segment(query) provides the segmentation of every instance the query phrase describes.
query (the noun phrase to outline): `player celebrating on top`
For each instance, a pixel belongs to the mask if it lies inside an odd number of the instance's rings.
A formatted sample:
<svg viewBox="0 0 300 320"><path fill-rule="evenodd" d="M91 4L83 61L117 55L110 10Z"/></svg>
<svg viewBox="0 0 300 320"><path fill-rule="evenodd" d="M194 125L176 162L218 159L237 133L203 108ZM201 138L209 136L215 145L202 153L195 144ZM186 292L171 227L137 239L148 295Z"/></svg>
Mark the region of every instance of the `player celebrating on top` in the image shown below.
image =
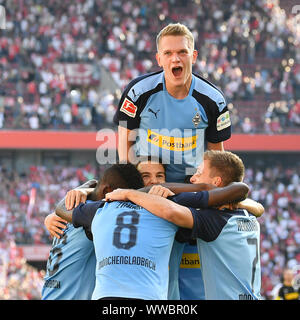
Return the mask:
<svg viewBox="0 0 300 320"><path fill-rule="evenodd" d="M206 139L208 149L223 150L222 142L231 136L229 114L223 94L213 85L201 77L192 73L192 67L197 58L197 52L194 48L194 39L192 33L183 24L169 24L157 35L157 50L156 59L159 65L164 70L141 76L129 83L122 96L114 120L118 125L118 150L120 161L126 160L131 162L135 159L134 152L138 156L159 156L166 165L166 181L183 182L184 178L189 172L185 172L186 167L196 168L202 161L204 149L204 143ZM133 148L134 129L139 129L135 147Z"/></svg>
<svg viewBox="0 0 300 320"><path fill-rule="evenodd" d="M158 65L164 70L141 76L129 83L122 96L114 120L118 127L118 147L119 159L133 162L136 156L158 155L166 165L166 182L183 182L186 175L192 174L187 168L197 168L203 160L203 154L206 142L209 150L223 150L223 142L231 137L231 124L226 101L221 91L205 79L192 73L192 67L195 63L198 54L194 47L194 37L188 28L180 23L168 25L159 32L156 39L157 51L156 58ZM170 261L170 299L203 299L204 295L203 285L196 288L192 286L194 279L185 279L186 286L179 295L178 282L179 267L185 244L180 244L175 241ZM197 269L190 269L191 273L197 273L198 283L201 283L201 271ZM196 247L189 249L197 252Z"/></svg>

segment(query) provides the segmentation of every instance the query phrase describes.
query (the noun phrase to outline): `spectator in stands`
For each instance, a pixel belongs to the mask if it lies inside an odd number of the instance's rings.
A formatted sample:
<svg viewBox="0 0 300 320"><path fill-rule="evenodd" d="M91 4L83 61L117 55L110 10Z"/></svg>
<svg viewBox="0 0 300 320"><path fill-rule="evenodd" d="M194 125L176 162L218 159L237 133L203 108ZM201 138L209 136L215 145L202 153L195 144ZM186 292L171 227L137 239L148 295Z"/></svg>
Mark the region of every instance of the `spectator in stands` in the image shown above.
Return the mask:
<svg viewBox="0 0 300 320"><path fill-rule="evenodd" d="M281 286L278 291L278 296L277 294L276 300L300 300L300 288L296 289L293 284L294 274L293 270L287 268L283 270L283 282Z"/></svg>
<svg viewBox="0 0 300 320"><path fill-rule="evenodd" d="M18 255L13 248L15 248L15 243L12 241L6 245L3 243L0 248L1 253L0 268L0 300L41 300L41 290L44 282L43 277L45 273L43 270L39 271L27 263L25 259Z"/></svg>

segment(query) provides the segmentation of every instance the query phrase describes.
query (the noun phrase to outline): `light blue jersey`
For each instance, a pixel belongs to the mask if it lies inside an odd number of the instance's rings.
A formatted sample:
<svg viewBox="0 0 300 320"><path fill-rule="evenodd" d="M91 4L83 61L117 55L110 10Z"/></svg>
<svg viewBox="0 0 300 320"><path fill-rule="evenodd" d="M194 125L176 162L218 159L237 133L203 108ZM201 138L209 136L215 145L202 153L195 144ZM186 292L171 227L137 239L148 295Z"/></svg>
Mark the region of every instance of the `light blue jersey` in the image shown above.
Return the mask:
<svg viewBox="0 0 300 320"><path fill-rule="evenodd" d="M137 131L137 137L135 145L135 152L137 156L158 156L166 166L166 182L183 182L186 175L192 175L203 160L205 142L217 143L229 139L231 135L231 123L226 101L222 92L207 80L195 74L192 75L192 82L188 95L183 99L176 99L167 92L165 84L164 72L160 71L139 77L130 82L121 97L118 109L114 117L114 122L120 126ZM198 284L203 280L200 269L192 269L189 277L189 270L183 271L185 279L181 283L181 292L179 292L178 273L181 260L185 245L175 241L170 260L170 272L169 299L203 299L203 285L190 291L198 272Z"/></svg>
<svg viewBox="0 0 300 320"><path fill-rule="evenodd" d="M95 249L97 261L96 270L96 284L92 299L98 299L110 297L116 297L155 300L163 300L167 299L168 286L168 264L171 250L175 235L178 227L167 221L153 215L143 208L130 202L115 202L103 204L101 201L94 204L79 205L73 212L73 220L74 226L78 226L82 225L86 228L91 228Z"/></svg>
<svg viewBox="0 0 300 320"><path fill-rule="evenodd" d="M191 209L194 219L194 226L192 232L192 236L197 238L198 249L200 256L206 299L211 300L254 300L261 299L260 291L261 283L260 250L260 227L255 216L251 215L245 210L231 210L203 209L201 210Z"/></svg>
<svg viewBox="0 0 300 320"><path fill-rule="evenodd" d="M131 130L138 129L138 136L136 142L136 154L144 156L151 155L160 157L166 165L166 180L172 182L182 182L186 176L194 172L193 168L197 168L203 160L204 146L205 141L215 143L227 140L231 134L231 124L226 102L222 92L206 80L194 74L192 76L192 81L188 95L183 99L176 99L169 94L165 87L164 72L160 71L140 77L130 83L124 92L119 104L119 108L114 118L115 123Z"/></svg>
<svg viewBox="0 0 300 320"><path fill-rule="evenodd" d="M96 259L94 249L93 242L88 239L83 228L76 229L72 224L68 223L61 238L60 239L54 238L47 263L47 268L45 278L44 276L45 283L42 290L42 300L90 300L95 286L95 273Z"/></svg>

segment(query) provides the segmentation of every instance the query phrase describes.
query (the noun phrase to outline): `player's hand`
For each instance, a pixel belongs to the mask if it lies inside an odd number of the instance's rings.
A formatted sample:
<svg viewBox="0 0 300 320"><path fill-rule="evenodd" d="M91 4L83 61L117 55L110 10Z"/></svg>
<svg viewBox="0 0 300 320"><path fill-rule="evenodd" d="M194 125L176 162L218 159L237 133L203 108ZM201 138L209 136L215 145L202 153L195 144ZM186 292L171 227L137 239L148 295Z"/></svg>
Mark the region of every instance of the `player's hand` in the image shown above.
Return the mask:
<svg viewBox="0 0 300 320"><path fill-rule="evenodd" d="M128 193L129 189L115 189L115 190L111 192L106 194L105 196L105 200L108 201L128 201Z"/></svg>
<svg viewBox="0 0 300 320"><path fill-rule="evenodd" d="M237 207L243 209L245 209L257 217L261 217L264 212L265 211L263 205L261 204L260 203L248 198L246 198L246 199L238 203Z"/></svg>
<svg viewBox="0 0 300 320"><path fill-rule="evenodd" d="M172 191L167 188L160 185L156 185L152 186L148 193L149 194L157 195L162 197L167 198L167 197L175 195Z"/></svg>
<svg viewBox="0 0 300 320"><path fill-rule="evenodd" d="M74 189L69 191L68 191L65 198L65 206L67 210L71 210L75 207L76 207L81 203L85 203L88 195L86 191L82 189Z"/></svg>
<svg viewBox="0 0 300 320"><path fill-rule="evenodd" d="M64 231L62 230L66 228L67 221L58 216L53 212L46 217L44 221L44 224L52 237L56 237L56 238L60 239L60 235L62 235Z"/></svg>

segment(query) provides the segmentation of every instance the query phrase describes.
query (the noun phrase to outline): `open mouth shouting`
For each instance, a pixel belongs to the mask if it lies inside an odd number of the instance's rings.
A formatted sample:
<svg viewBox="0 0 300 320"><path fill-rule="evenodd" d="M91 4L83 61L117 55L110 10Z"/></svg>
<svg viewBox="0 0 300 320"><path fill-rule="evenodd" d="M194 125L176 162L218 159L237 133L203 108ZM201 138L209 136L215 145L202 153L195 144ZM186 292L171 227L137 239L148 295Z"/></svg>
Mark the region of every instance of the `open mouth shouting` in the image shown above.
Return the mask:
<svg viewBox="0 0 300 320"><path fill-rule="evenodd" d="M175 78L177 78L181 76L183 71L183 68L181 66L177 66L172 68L172 72Z"/></svg>

